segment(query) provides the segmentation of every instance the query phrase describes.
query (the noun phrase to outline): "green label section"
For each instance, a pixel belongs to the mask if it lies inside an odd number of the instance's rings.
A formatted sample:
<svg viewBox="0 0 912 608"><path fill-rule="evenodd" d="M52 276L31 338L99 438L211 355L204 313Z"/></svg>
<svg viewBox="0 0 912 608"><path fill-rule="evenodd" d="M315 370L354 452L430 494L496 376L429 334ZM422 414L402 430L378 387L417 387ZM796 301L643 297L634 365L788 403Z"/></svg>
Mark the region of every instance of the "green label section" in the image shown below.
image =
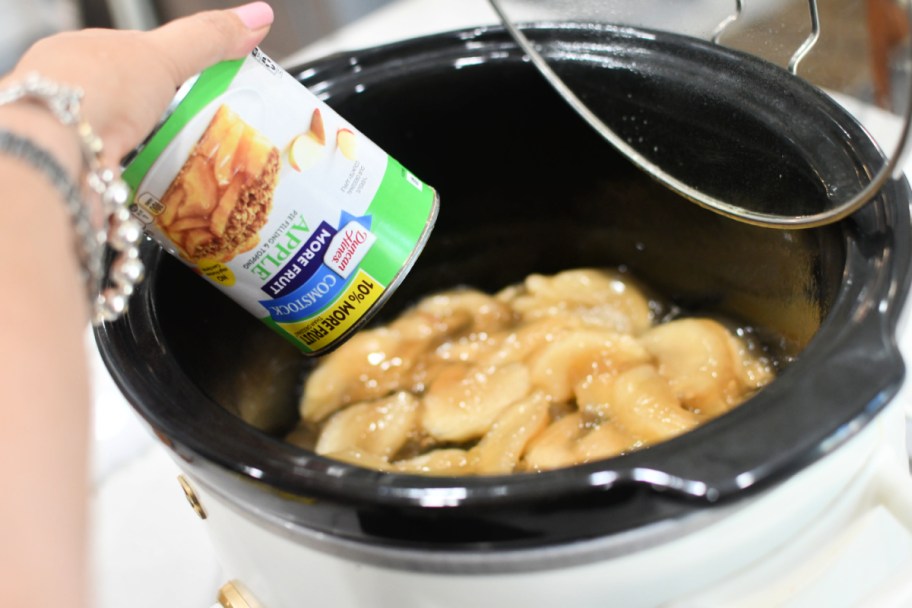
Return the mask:
<svg viewBox="0 0 912 608"><path fill-rule="evenodd" d="M416 179L397 161L390 156L384 177L378 190L367 211L373 218L371 230L377 237L377 241L362 261L360 267L384 285L389 285L413 254L421 241L431 219L436 197L434 189Z"/></svg>

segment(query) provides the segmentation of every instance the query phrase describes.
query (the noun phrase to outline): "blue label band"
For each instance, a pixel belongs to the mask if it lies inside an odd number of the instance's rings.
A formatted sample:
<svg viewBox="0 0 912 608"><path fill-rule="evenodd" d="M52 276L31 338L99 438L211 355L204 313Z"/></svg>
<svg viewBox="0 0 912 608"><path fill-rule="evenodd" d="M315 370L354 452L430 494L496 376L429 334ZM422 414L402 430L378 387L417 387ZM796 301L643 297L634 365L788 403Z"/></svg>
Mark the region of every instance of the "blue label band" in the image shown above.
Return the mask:
<svg viewBox="0 0 912 608"><path fill-rule="evenodd" d="M334 301L344 289L348 281L340 277L330 269L321 263L311 278L306 283L284 297L272 300L260 300L260 304L268 310L271 317L277 322L287 323L297 321L314 314Z"/></svg>
<svg viewBox="0 0 912 608"><path fill-rule="evenodd" d="M275 298L281 297L285 294L293 292L307 282L321 267L324 248L329 244L337 231L324 221L298 251L295 255L280 271L275 277L260 288L266 295Z"/></svg>

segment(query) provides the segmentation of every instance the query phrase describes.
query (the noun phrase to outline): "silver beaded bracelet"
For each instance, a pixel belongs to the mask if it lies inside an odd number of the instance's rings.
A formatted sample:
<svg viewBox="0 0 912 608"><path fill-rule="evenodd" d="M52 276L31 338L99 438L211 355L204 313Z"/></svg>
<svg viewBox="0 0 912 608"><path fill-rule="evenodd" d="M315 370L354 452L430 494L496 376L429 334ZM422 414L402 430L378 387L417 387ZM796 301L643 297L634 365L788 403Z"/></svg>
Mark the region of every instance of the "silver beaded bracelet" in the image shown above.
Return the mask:
<svg viewBox="0 0 912 608"><path fill-rule="evenodd" d="M139 244L143 235L143 225L129 212L130 189L117 173L103 166L101 160L104 145L81 115L80 110L83 93L80 89L66 87L31 73L22 81L0 90L0 106L23 100L39 101L64 125L74 126L79 137L85 168L86 189L78 187L52 155L28 139L10 131L0 131L0 151L24 161L45 175L62 195L70 214L76 235L76 249L87 287L93 326L116 319L127 310L128 301L144 274L144 266L139 257ZM101 202L103 221L101 229L94 229L91 220L91 208L83 194L84 189L97 196ZM108 278L104 277L103 258L105 245L116 252Z"/></svg>

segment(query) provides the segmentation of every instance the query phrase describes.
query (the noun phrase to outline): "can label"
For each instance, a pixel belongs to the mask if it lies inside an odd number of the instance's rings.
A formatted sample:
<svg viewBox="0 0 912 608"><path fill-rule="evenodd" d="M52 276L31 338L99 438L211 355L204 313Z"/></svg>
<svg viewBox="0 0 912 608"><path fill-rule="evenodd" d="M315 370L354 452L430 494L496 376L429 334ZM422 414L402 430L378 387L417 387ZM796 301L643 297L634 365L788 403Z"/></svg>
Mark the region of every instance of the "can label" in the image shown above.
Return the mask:
<svg viewBox="0 0 912 608"><path fill-rule="evenodd" d="M256 48L246 59L221 63L201 73L167 119L123 170L123 177L134 191L132 209L154 240L306 353L319 353L335 346L374 313L400 282L429 237L438 210L437 194Z"/></svg>

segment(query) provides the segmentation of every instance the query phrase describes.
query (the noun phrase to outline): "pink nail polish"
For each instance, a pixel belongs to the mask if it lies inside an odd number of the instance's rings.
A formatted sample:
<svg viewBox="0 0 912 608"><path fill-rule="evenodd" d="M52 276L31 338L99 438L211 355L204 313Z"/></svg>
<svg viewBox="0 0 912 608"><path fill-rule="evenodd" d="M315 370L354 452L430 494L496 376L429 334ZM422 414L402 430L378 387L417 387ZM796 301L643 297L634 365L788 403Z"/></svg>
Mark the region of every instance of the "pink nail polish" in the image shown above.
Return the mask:
<svg viewBox="0 0 912 608"><path fill-rule="evenodd" d="M248 29L252 30L256 30L269 25L273 23L274 15L273 10L269 4L265 2L254 2L239 6L231 9L241 20Z"/></svg>

